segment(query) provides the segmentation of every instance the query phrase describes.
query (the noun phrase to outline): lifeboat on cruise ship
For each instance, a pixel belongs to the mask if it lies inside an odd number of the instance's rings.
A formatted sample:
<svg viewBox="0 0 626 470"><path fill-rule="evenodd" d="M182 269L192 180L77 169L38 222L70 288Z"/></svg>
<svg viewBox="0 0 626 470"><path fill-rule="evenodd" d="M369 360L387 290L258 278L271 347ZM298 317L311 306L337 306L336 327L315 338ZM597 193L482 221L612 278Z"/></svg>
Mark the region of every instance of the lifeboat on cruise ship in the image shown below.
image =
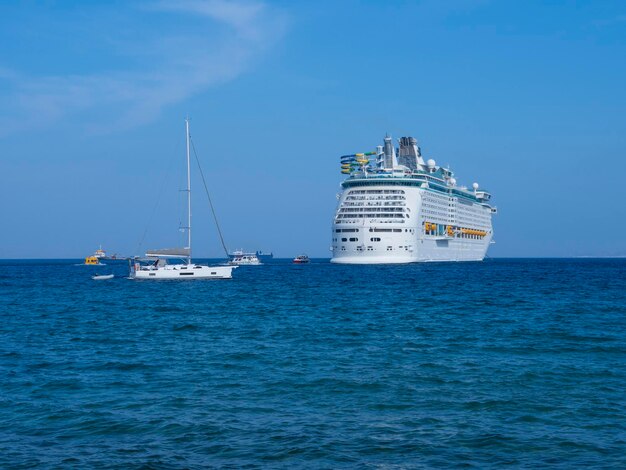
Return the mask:
<svg viewBox="0 0 626 470"><path fill-rule="evenodd" d="M486 231L473 229L462 228L461 231L463 233L473 235L484 236L488 233Z"/></svg>
<svg viewBox="0 0 626 470"><path fill-rule="evenodd" d="M424 227L425 233L433 235L436 234L437 230L437 224L428 222L425 222Z"/></svg>

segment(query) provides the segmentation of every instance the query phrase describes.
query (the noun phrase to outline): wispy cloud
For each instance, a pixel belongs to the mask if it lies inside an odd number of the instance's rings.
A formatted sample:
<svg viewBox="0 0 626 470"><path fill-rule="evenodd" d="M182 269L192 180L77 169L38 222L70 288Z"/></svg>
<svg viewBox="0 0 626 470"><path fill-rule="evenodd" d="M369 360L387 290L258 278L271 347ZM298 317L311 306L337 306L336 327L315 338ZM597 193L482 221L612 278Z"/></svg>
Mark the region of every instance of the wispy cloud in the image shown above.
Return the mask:
<svg viewBox="0 0 626 470"><path fill-rule="evenodd" d="M153 8L164 10L195 13L206 16L225 23L235 28L240 35L246 37L259 38L263 35L264 24L260 20L264 13L266 6L260 3L236 3L223 0L190 0L184 1L164 0L155 4Z"/></svg>
<svg viewBox="0 0 626 470"><path fill-rule="evenodd" d="M166 107L180 102L215 85L231 80L250 68L259 57L283 36L286 26L285 16L265 3L216 0L163 0L138 7L132 12L141 16L149 33L146 37L126 39L115 48L131 56L131 61L125 60L126 68L87 74L28 75L13 68L0 66L0 96L0 107L5 110L0 117L0 136L35 127L43 127L80 113L90 116L85 122L86 129L93 132L105 132L137 126L154 120ZM159 28L165 17L168 24L180 25L164 32ZM154 18L154 30L150 31L150 20ZM192 22L195 27L187 27Z"/></svg>

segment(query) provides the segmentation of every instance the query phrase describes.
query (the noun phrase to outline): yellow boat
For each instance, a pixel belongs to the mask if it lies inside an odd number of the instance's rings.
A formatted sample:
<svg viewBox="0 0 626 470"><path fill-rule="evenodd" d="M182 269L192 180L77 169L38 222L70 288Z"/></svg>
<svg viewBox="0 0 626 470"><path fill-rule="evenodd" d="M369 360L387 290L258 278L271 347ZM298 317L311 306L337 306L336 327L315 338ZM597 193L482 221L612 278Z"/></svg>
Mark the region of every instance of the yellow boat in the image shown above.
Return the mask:
<svg viewBox="0 0 626 470"><path fill-rule="evenodd" d="M99 265L99 259L95 256L90 256L85 258L85 265Z"/></svg>

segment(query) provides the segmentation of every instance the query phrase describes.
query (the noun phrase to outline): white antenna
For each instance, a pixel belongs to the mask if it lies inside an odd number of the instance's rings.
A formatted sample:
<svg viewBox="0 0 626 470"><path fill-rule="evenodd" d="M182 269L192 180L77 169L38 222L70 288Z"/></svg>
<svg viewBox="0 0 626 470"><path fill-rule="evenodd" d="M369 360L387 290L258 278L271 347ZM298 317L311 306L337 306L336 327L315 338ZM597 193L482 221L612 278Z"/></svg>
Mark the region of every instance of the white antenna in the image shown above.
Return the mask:
<svg viewBox="0 0 626 470"><path fill-rule="evenodd" d="M190 174L190 145L189 122L189 117L186 117L185 121L186 127L186 147L187 169L187 174L188 212L188 223L187 227L188 239L188 248L189 252L188 257L188 264L191 264L191 197Z"/></svg>

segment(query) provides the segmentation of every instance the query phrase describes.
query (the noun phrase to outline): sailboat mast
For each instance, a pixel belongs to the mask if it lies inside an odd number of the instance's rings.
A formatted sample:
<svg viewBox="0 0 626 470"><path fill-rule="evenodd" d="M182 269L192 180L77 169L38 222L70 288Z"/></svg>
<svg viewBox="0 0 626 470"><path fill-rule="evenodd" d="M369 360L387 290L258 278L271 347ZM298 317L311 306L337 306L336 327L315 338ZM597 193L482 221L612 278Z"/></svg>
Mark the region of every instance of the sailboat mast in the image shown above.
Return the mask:
<svg viewBox="0 0 626 470"><path fill-rule="evenodd" d="M189 124L189 120L188 116L185 120L186 128L186 147L187 169L187 187L188 223L187 225L188 243L189 254L188 259L188 263L191 263L191 202L190 169L190 145Z"/></svg>

